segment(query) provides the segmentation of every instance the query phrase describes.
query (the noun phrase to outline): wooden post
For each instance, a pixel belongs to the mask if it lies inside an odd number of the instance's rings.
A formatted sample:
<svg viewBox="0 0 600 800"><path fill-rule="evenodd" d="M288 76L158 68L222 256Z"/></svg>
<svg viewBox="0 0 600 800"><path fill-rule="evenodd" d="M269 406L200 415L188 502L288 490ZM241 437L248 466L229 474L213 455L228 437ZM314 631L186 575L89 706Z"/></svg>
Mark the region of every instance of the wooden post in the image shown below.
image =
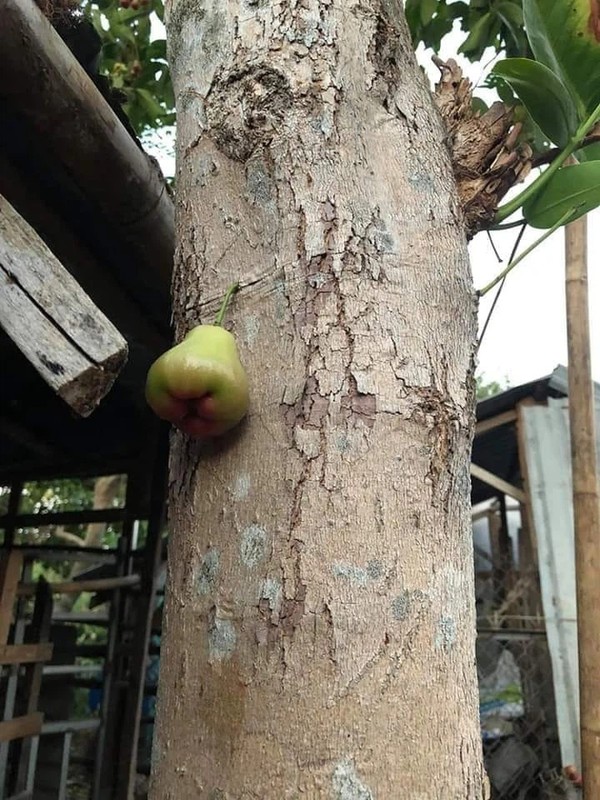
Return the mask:
<svg viewBox="0 0 600 800"><path fill-rule="evenodd" d="M595 444L595 414L590 352L587 273L587 227L585 217L567 226L565 233L569 398L576 570L579 666L581 765L586 800L597 800L600 796L600 629L597 616L600 605L600 512Z"/></svg>

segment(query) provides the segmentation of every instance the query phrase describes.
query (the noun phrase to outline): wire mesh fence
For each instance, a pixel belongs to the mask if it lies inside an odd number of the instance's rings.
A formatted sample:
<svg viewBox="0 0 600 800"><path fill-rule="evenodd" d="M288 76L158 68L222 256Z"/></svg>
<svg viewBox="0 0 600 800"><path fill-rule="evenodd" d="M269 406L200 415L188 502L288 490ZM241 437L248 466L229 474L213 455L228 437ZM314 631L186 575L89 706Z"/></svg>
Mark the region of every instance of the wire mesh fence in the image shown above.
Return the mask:
<svg viewBox="0 0 600 800"><path fill-rule="evenodd" d="M503 497L473 514L478 632L477 649L481 727L485 764L490 783L492 800L556 800L560 798L576 798L579 794L563 774L551 660L546 633L534 546L528 533L527 520L520 506L507 507Z"/></svg>

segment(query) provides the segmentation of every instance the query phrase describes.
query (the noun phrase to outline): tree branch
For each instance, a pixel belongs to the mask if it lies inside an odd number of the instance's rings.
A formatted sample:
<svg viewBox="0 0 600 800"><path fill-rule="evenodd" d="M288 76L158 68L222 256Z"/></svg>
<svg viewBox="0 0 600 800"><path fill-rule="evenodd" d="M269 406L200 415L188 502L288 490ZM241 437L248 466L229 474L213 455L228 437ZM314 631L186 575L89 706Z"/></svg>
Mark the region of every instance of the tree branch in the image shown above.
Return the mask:
<svg viewBox="0 0 600 800"><path fill-rule="evenodd" d="M56 526L52 532L55 537L75 546L80 547L84 547L84 542L82 538L76 534L67 531L64 527L60 526Z"/></svg>

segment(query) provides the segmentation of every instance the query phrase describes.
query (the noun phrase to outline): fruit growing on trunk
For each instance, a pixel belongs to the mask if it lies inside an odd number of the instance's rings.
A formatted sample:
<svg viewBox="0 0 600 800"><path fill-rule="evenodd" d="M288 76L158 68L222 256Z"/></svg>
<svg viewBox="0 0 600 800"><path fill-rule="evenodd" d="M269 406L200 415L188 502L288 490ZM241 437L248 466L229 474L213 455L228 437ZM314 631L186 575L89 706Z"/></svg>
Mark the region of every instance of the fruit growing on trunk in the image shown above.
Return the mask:
<svg viewBox="0 0 600 800"><path fill-rule="evenodd" d="M246 414L248 407L248 383L246 374L240 360L234 336L222 327L221 323L230 298L237 289L237 285L228 290L214 325L200 325L192 329L181 342L159 357L149 369L146 384L146 399L157 416L170 422L184 432L195 438L210 438L219 436L239 423Z"/></svg>

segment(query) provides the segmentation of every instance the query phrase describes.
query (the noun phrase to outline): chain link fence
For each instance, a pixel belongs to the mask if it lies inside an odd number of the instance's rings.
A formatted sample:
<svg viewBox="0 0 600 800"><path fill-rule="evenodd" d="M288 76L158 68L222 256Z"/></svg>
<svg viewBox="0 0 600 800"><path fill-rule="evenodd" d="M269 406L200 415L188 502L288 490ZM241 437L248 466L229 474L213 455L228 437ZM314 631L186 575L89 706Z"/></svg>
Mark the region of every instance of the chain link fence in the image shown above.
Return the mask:
<svg viewBox="0 0 600 800"><path fill-rule="evenodd" d="M536 560L526 518L519 505L508 507L502 498L474 511L473 528L475 555L477 622L478 626L477 656L480 702L480 717L485 763L490 783L492 800L553 800L578 797L578 792L563 775L557 723L551 661L546 635Z"/></svg>

